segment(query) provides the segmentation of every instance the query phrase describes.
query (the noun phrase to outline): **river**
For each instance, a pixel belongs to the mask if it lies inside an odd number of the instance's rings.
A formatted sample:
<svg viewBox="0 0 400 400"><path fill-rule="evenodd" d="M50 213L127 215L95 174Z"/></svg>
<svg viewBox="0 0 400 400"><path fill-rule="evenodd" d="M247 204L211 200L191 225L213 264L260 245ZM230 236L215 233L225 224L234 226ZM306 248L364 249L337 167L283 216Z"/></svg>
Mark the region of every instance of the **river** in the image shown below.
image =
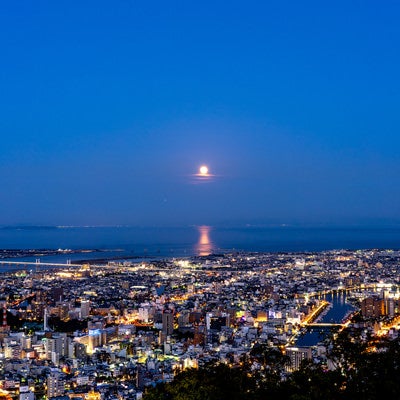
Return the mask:
<svg viewBox="0 0 400 400"><path fill-rule="evenodd" d="M327 313L323 315L315 322L326 323L341 323L348 313L354 310L353 306L347 302L347 293L342 291L327 294L325 298L331 305ZM306 347L315 345L323 339L326 335L330 333L331 328L314 328L308 327L306 333L298 337L296 341L296 346L302 347Z"/></svg>

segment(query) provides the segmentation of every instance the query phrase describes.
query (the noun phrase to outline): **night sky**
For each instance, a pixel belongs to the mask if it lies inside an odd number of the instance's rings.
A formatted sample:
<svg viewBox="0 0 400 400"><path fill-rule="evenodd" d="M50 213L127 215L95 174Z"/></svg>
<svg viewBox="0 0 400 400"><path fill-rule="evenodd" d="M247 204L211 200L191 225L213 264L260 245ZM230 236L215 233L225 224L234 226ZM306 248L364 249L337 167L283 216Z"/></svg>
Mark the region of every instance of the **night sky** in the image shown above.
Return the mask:
<svg viewBox="0 0 400 400"><path fill-rule="evenodd" d="M0 177L1 183L0 224L112 225L269 224L388 224L400 222L400 1L386 1L199 1L22 1L0 2ZM197 176L201 165L208 165L209 177Z"/></svg>

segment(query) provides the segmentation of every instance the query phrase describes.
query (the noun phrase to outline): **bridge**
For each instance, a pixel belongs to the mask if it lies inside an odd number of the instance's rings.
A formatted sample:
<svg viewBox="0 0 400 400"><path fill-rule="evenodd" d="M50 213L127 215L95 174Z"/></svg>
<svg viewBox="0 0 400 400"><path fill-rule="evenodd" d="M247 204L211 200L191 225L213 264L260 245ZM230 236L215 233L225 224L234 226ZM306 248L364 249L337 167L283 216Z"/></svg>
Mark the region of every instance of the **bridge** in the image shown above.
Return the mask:
<svg viewBox="0 0 400 400"><path fill-rule="evenodd" d="M343 327L344 325L345 324L335 323L309 323L305 326L309 327L314 328L333 327Z"/></svg>
<svg viewBox="0 0 400 400"><path fill-rule="evenodd" d="M25 267L29 266L42 267L58 267L62 268L77 267L82 267L82 264L74 264L69 261L68 259L67 263L58 263L44 262L40 262L40 260L36 260L35 262L31 261L0 261L0 267L3 266L8 266Z"/></svg>

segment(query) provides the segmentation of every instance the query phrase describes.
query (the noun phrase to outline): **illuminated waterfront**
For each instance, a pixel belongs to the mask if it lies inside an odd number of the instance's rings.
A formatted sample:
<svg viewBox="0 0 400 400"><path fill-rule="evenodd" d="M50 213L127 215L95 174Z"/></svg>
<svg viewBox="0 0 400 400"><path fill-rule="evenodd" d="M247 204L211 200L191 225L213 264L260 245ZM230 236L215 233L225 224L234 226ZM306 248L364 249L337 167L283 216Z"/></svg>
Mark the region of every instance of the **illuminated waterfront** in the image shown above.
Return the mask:
<svg viewBox="0 0 400 400"><path fill-rule="evenodd" d="M347 302L347 293L343 291L331 293L324 296L325 300L331 304L327 312L323 314L316 320L321 323L341 323L349 313L353 311L354 307ZM337 327L321 327L317 328L313 327L307 327L307 332L296 339L296 345L300 347L312 346L315 345L326 337L333 329L337 329Z"/></svg>

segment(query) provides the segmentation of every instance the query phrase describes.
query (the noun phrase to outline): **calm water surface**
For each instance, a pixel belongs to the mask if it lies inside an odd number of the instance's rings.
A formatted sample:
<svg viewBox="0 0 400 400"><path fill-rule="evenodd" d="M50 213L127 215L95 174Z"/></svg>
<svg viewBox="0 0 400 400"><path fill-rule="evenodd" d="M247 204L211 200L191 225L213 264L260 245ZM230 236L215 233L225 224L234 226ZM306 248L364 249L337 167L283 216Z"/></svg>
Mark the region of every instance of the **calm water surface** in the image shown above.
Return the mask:
<svg viewBox="0 0 400 400"><path fill-rule="evenodd" d="M340 293L326 294L325 299L332 305L328 312L322 317L317 321L323 323L341 323L349 313L355 309L351 304L347 303L347 296L345 292L338 292ZM296 341L296 345L300 347L306 346L311 346L315 345L325 337L330 332L329 328L325 329L308 328L307 333L299 337Z"/></svg>
<svg viewBox="0 0 400 400"><path fill-rule="evenodd" d="M286 251L318 251L334 249L353 249L386 248L398 249L400 245L400 228L333 228L255 227L226 228L205 226L188 226L190 227L173 228L109 227L42 227L20 228L0 228L0 248L9 249L99 249L107 252L86 254L86 258L129 256L136 257L179 257L195 255L207 255L211 253L234 251L275 252ZM82 258L82 254L66 256L72 260Z"/></svg>

